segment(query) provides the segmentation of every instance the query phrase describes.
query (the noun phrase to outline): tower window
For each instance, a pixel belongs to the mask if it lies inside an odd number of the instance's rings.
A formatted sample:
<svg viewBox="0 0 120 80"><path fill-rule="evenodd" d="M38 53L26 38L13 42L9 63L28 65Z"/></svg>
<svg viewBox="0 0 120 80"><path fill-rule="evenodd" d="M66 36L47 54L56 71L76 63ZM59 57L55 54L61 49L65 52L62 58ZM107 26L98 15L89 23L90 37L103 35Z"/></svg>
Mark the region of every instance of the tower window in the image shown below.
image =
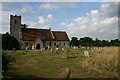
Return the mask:
<svg viewBox="0 0 120 80"><path fill-rule="evenodd" d="M17 24L17 21L15 19L15 24Z"/></svg>

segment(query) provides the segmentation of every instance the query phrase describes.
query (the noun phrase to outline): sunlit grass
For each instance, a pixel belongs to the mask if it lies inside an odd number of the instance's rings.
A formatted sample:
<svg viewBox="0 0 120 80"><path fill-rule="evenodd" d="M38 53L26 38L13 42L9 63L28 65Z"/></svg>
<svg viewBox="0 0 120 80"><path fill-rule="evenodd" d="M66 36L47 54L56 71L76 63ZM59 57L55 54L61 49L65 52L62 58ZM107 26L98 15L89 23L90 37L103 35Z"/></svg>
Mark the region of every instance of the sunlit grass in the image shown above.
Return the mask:
<svg viewBox="0 0 120 80"><path fill-rule="evenodd" d="M90 55L91 53L91 57L87 58L88 59L84 59L80 62L82 66L80 66L88 71L86 72L90 72L92 74L96 74L96 77L102 77L106 78L111 77L118 77L118 70L117 72L118 68L118 47L106 47L104 48L91 50Z"/></svg>

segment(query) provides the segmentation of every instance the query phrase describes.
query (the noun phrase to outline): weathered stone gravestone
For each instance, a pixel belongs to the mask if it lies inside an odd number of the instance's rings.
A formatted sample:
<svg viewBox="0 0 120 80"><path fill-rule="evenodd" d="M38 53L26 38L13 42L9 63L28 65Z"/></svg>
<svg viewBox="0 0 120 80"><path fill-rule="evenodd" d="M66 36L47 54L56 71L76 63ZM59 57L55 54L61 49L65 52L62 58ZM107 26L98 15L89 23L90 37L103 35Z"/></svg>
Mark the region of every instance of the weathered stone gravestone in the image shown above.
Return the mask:
<svg viewBox="0 0 120 80"><path fill-rule="evenodd" d="M73 49L78 49L78 46L73 46Z"/></svg>
<svg viewBox="0 0 120 80"><path fill-rule="evenodd" d="M62 51L64 51L64 48L62 48Z"/></svg>
<svg viewBox="0 0 120 80"><path fill-rule="evenodd" d="M57 79L55 80L68 80L68 79L70 75L70 70L67 68L63 68L65 69L62 69L58 72L57 77Z"/></svg>
<svg viewBox="0 0 120 80"><path fill-rule="evenodd" d="M53 53L53 48L50 49L51 53Z"/></svg>
<svg viewBox="0 0 120 80"><path fill-rule="evenodd" d="M84 49L86 47L81 47Z"/></svg>
<svg viewBox="0 0 120 80"><path fill-rule="evenodd" d="M55 48L54 54L55 53L57 53L59 48Z"/></svg>
<svg viewBox="0 0 120 80"><path fill-rule="evenodd" d="M89 51L84 51L84 55L85 57L89 57Z"/></svg>
<svg viewBox="0 0 120 80"><path fill-rule="evenodd" d="M16 50L17 49L13 48L12 52L15 52Z"/></svg>
<svg viewBox="0 0 120 80"><path fill-rule="evenodd" d="M90 47L87 47L87 49L90 49Z"/></svg>
<svg viewBox="0 0 120 80"><path fill-rule="evenodd" d="M70 48L66 47L64 49L64 57L62 58L68 58L69 49Z"/></svg>

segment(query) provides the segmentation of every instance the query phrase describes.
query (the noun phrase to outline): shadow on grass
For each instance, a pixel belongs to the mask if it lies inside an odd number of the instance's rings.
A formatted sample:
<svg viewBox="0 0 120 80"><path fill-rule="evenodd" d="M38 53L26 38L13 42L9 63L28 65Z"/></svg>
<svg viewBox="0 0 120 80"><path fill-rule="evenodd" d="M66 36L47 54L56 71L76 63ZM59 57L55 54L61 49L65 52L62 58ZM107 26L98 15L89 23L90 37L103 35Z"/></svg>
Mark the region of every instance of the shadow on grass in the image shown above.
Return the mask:
<svg viewBox="0 0 120 80"><path fill-rule="evenodd" d="M6 72L2 74L4 75L2 79L3 80L20 80L18 79L23 80L37 80L35 79L42 80L49 80L51 79L39 77L34 75L21 75L11 72Z"/></svg>
<svg viewBox="0 0 120 80"><path fill-rule="evenodd" d="M66 58L77 58L77 55L70 55Z"/></svg>
<svg viewBox="0 0 120 80"><path fill-rule="evenodd" d="M77 58L77 56L69 56L66 58Z"/></svg>

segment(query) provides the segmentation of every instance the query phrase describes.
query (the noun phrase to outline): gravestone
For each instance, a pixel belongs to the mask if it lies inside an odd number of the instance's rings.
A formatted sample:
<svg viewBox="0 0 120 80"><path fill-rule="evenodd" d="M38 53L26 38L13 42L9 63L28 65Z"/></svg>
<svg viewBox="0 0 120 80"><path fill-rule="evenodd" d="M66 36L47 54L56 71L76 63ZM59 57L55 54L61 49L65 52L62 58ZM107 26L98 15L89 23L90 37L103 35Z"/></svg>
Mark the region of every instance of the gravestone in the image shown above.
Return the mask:
<svg viewBox="0 0 120 80"><path fill-rule="evenodd" d="M64 48L62 48L62 51L64 51Z"/></svg>
<svg viewBox="0 0 120 80"><path fill-rule="evenodd" d="M85 57L89 57L89 51L84 51L84 55Z"/></svg>
<svg viewBox="0 0 120 80"><path fill-rule="evenodd" d="M57 53L59 48L55 48L54 54L55 53Z"/></svg>
<svg viewBox="0 0 120 80"><path fill-rule="evenodd" d="M64 49L64 58L68 58L69 49L70 48L66 47Z"/></svg>
<svg viewBox="0 0 120 80"><path fill-rule="evenodd" d="M65 68L63 69L62 69L58 72L57 77L57 79L55 80L68 80L69 76L70 76L70 72L69 68Z"/></svg>

